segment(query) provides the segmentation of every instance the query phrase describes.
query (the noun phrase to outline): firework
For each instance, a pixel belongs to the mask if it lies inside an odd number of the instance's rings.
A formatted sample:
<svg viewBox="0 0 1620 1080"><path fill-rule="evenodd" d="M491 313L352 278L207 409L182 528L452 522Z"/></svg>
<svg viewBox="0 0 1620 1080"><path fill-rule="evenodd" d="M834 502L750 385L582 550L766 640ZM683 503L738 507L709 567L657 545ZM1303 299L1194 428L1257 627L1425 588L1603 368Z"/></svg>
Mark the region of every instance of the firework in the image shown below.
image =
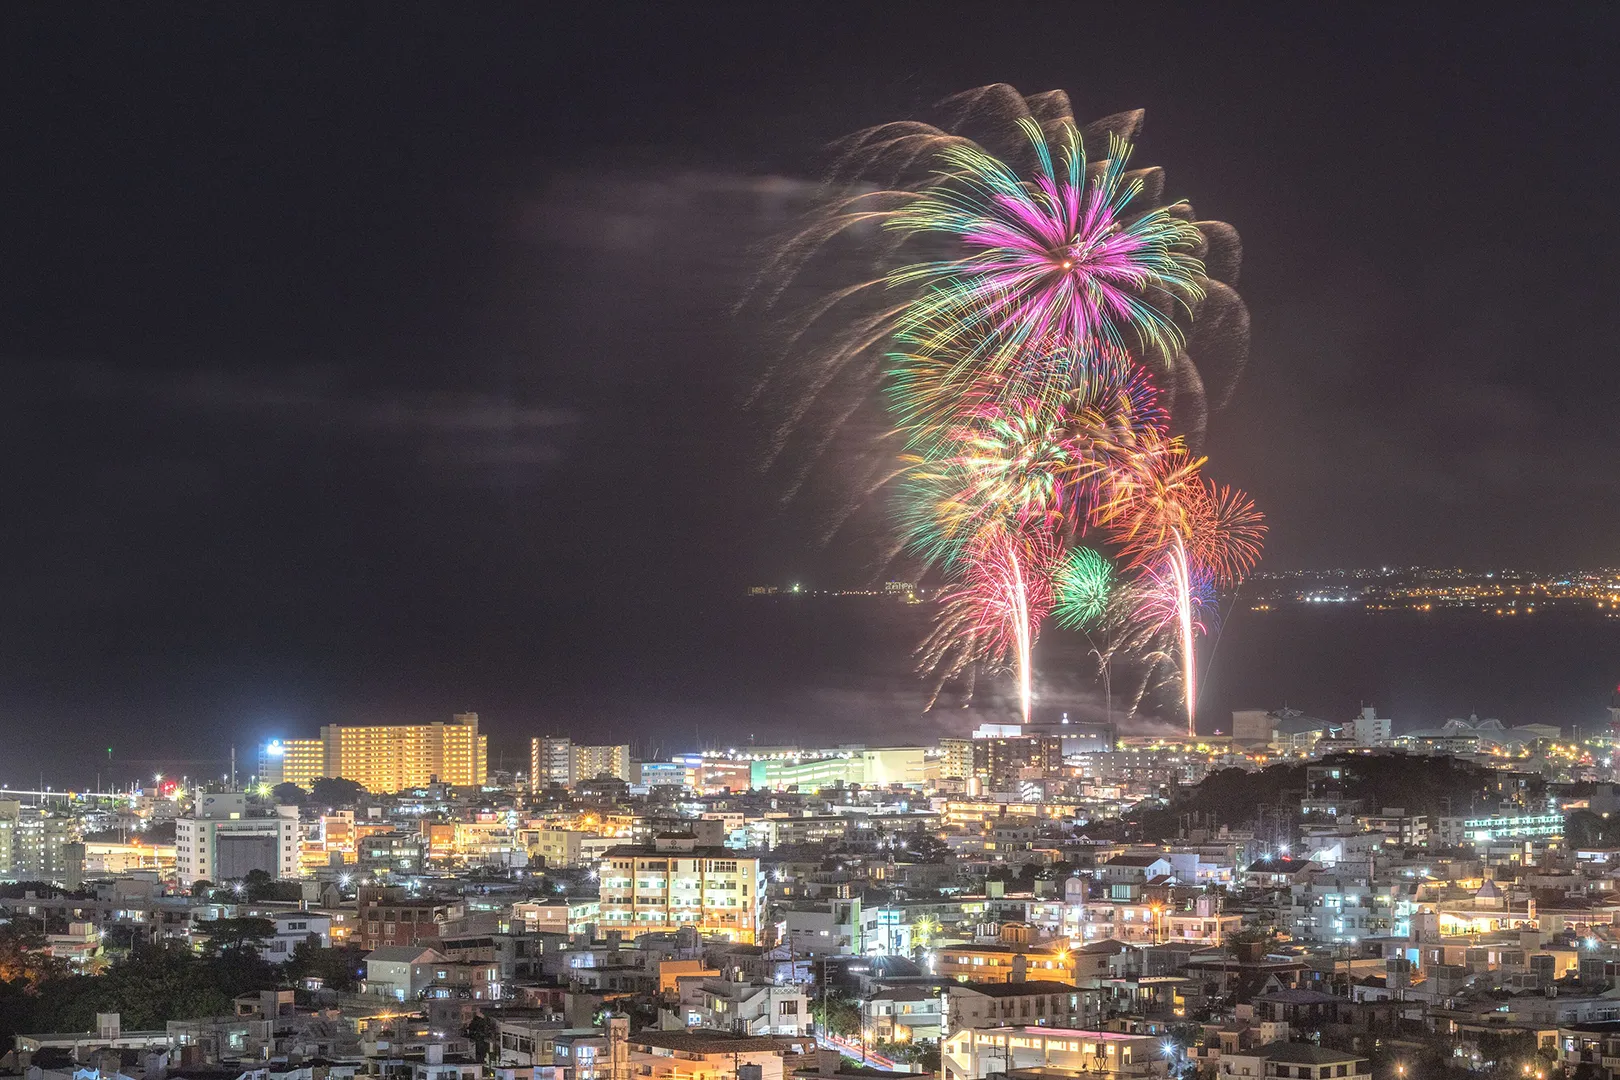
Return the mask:
<svg viewBox="0 0 1620 1080"><path fill-rule="evenodd" d="M774 415L762 468L794 470L791 491L824 456L888 451L865 434L839 439L857 408L818 405L824 395L836 403L877 401L881 393L903 414L918 400L897 401L896 389L908 376L881 361L896 350L926 357L931 379L959 391L985 388L986 363L1004 376L1037 375L1034 387L1018 379L1003 388L1012 398L1066 386L1031 365L1030 349L1072 365L1113 347L1158 376L1182 431L1201 432L1208 398L1218 403L1229 397L1247 353L1247 313L1233 288L1241 261L1241 242L1229 224L1199 220L1185 201L1164 202L1164 171L1126 167L1144 117L1139 109L1080 125L1061 90L1025 96L1003 83L959 93L937 105L938 122L887 122L838 141L822 195L806 219L780 241L740 307L781 317L779 353L749 397L752 407ZM817 430L807 446L791 437L807 424Z"/></svg>
<svg viewBox="0 0 1620 1080"><path fill-rule="evenodd" d="M1087 359L1095 349L1137 350L1175 356L1184 340L1173 318L1149 299L1166 297L1188 309L1203 297L1199 231L1172 207L1137 207L1144 180L1126 173L1130 145L1116 138L1098 169L1090 170L1080 134L1071 122L1062 122L1051 135L1031 118L1017 121L1039 161L1033 176L1025 180L1012 166L970 143L947 144L938 154L938 181L886 219L885 226L903 235L946 234L965 250L957 257L908 265L889 274L891 286L922 286L901 327L929 351L951 353L960 364L1004 363L1030 344L1058 343ZM958 333L986 332L972 348L962 349Z"/></svg>
<svg viewBox="0 0 1620 1080"><path fill-rule="evenodd" d="M1266 529L1262 515L1243 492L1205 480L1202 498L1197 501L1198 514L1193 523L1191 540L1196 561L1209 572L1216 583L1222 586L1232 586L1241 581L1259 560Z"/></svg>
<svg viewBox="0 0 1620 1080"><path fill-rule="evenodd" d="M961 579L943 590L936 625L919 650L919 668L935 675L937 687L975 666L1012 672L1024 721L1029 721L1033 696L1033 648L1042 622L1051 609L1051 576L1056 550L1051 533L1042 529L1023 531L993 527L977 537L959 564Z"/></svg>
<svg viewBox="0 0 1620 1080"><path fill-rule="evenodd" d="M1169 630L1174 641L1189 735L1195 735L1197 698L1196 635L1205 629L1198 609L1216 587L1236 585L1257 560L1265 528L1261 515L1241 492L1217 486L1200 475L1203 459L1195 459L1173 440L1159 447L1149 447L1126 467L1111 473L1112 495L1099 506L1098 517L1108 525L1123 552L1146 583L1137 620L1155 631Z"/></svg>
<svg viewBox="0 0 1620 1080"><path fill-rule="evenodd" d="M945 128L910 122L882 125L845 141L824 212L785 244L773 264L769 304L824 250L857 241L876 264L877 275L836 290L814 305L789 337L791 350L811 341L788 415L776 431L770 462L814 409L834 422L813 439L812 461L831 445L838 430L880 386L892 427L881 445L900 447L898 465L858 472L892 481L900 546L945 578L934 627L919 649L919 663L942 684L986 670L1012 674L1026 723L1032 713L1033 649L1045 618L1085 632L1108 626L1105 647L1094 649L1106 688L1114 653L1127 648L1155 669L1162 659L1175 662L1191 732L1197 708L1196 638L1214 621L1214 590L1235 587L1257 560L1265 527L1248 498L1203 477L1204 459L1174 430L1196 436L1203 426L1206 382L1190 355L1229 359L1234 376L1246 344L1247 315L1232 289L1240 251L1235 231L1222 223L1194 221L1189 205L1162 202L1163 173L1128 168L1142 114L1127 112L1082 129L1059 92L1029 97L997 85L948 100ZM962 125L1011 115L987 143L964 137ZM856 381L854 394L834 394L835 384Z"/></svg>
<svg viewBox="0 0 1620 1080"><path fill-rule="evenodd" d="M1081 546L1071 549L1061 563L1053 582L1054 603L1053 616L1060 625L1079 630L1089 630L1099 625L1105 616L1116 589L1117 575L1111 561L1095 549Z"/></svg>

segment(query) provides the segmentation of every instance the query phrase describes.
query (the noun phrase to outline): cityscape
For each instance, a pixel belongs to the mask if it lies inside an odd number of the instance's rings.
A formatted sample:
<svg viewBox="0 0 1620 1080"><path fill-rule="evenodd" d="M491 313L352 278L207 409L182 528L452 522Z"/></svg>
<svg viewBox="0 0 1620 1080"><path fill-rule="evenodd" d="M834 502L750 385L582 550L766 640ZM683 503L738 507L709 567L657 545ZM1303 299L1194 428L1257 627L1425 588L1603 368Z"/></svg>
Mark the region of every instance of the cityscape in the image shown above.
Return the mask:
<svg viewBox="0 0 1620 1080"><path fill-rule="evenodd" d="M1467 610L1500 616L1577 610L1600 612L1610 617L1620 615L1620 569L1580 570L1541 574L1512 570L1467 571L1460 569L1411 567L1368 570L1258 571L1245 598L1255 610L1268 610L1275 606L1324 603L1353 605L1368 611L1400 611Z"/></svg>
<svg viewBox="0 0 1620 1080"><path fill-rule="evenodd" d="M18 1030L12 1061L132 1054L182 1074L199 1066L296 1071L315 1059L372 1069L412 1062L456 1068L665 1070L710 1058L801 1072L977 1070L998 1037L1017 1061L1069 1061L1078 1073L1138 1076L1295 1059L1369 1075L1386 1051L1407 1067L1465 1068L1493 1053L1564 1069L1601 1050L1620 953L1620 903L1609 888L1620 843L1620 697L1610 727L1587 736L1472 717L1398 735L1373 706L1331 722L1286 709L1234 713L1228 734L1193 739L1122 735L1105 723L992 724L926 745L745 745L639 761L628 745L587 745L561 735L533 735L526 769L492 773L476 713L422 725L326 726L317 737L267 741L236 782L159 778L116 793L0 792L0 876L20 884L0 893L7 979L44 988L80 978L110 980L93 1032ZM183 980L168 990L128 981L131 967ZM1457 1024L1439 1037L1426 1025L1437 1015ZM1370 1029L1395 1050L1357 1045ZM160 1018L210 1004L210 1015Z"/></svg>
<svg viewBox="0 0 1620 1080"><path fill-rule="evenodd" d="M0 1080L1620 1080L1620 460L1613 451L1615 238L1620 7L1475 10L939 1L930 5L291 5L20 5L8 13L0 441Z"/></svg>

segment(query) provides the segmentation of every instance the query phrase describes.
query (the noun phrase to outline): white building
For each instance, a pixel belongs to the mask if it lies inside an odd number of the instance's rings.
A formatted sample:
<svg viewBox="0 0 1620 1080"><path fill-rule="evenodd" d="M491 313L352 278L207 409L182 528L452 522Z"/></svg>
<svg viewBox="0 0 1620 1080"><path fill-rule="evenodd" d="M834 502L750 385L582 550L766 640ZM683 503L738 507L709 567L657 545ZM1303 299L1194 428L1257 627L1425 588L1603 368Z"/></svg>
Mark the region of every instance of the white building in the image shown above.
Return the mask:
<svg viewBox="0 0 1620 1080"><path fill-rule="evenodd" d="M764 918L765 883L758 859L723 847L701 846L688 837L656 837L649 846L618 844L607 851L599 864L601 930L616 929L633 936L653 932L672 932L684 926L695 926L700 935L746 944L756 944Z"/></svg>
<svg viewBox="0 0 1620 1080"><path fill-rule="evenodd" d="M567 736L532 737L530 745L529 789L537 792L550 784L567 786L571 783L572 743Z"/></svg>
<svg viewBox="0 0 1620 1080"><path fill-rule="evenodd" d="M436 968L446 965L446 958L435 950L418 946L385 946L368 953L365 958L366 972L363 992L402 1001L415 1001L436 979Z"/></svg>
<svg viewBox="0 0 1620 1080"><path fill-rule="evenodd" d="M1140 1080L1167 1075L1167 1063L1160 1051L1160 1039L1156 1036L1038 1026L1010 1026L987 1028L963 1028L941 1042L943 1080L977 1080L992 1073L1009 1073L1015 1070L1034 1069L1069 1075L1085 1074L1099 1080Z"/></svg>
<svg viewBox="0 0 1620 1080"><path fill-rule="evenodd" d="M1279 909L1278 923L1294 940L1313 942L1354 942L1369 936L1406 936L1415 907L1404 888L1396 884L1383 882L1369 883L1367 878L1325 870L1294 882L1289 888L1289 895Z"/></svg>
<svg viewBox="0 0 1620 1080"><path fill-rule="evenodd" d="M199 795L192 814L176 821L176 866L180 885L188 887L197 880L223 881L243 878L253 870L261 870L277 880L298 877L299 827L296 807L281 806L269 813L250 813L242 793Z"/></svg>
<svg viewBox="0 0 1620 1080"><path fill-rule="evenodd" d="M1364 706L1353 722L1353 736L1356 743L1362 746L1388 746L1392 738L1392 721L1387 718L1378 718L1374 706Z"/></svg>
<svg viewBox="0 0 1620 1080"><path fill-rule="evenodd" d="M1083 1022L1082 996L1078 987L1069 983L1047 980L1032 980L1024 982L968 982L947 986L939 992L943 1015L942 1026L950 1032L965 1028L986 1028L1012 1023L1069 1028Z"/></svg>
<svg viewBox="0 0 1620 1080"><path fill-rule="evenodd" d="M1230 1053L1223 1051L1220 1056L1219 1073L1220 1080L1272 1080L1276 1078L1296 1078L1300 1080L1370 1080L1369 1061L1354 1054L1322 1048L1308 1043L1275 1042L1249 1050Z"/></svg>
<svg viewBox="0 0 1620 1080"><path fill-rule="evenodd" d="M785 1035L801 1035L810 1031L811 1019L808 999L800 986L781 986L766 982L741 982L725 980L706 980L700 984L693 1007L688 1009L685 1019L688 1027L722 1030L756 1036Z"/></svg>
<svg viewBox="0 0 1620 1080"><path fill-rule="evenodd" d="M290 959L297 946L313 938L321 949L331 945L331 915L306 911L288 911L266 916L275 924L275 933L260 950L260 955L270 963L283 963Z"/></svg>

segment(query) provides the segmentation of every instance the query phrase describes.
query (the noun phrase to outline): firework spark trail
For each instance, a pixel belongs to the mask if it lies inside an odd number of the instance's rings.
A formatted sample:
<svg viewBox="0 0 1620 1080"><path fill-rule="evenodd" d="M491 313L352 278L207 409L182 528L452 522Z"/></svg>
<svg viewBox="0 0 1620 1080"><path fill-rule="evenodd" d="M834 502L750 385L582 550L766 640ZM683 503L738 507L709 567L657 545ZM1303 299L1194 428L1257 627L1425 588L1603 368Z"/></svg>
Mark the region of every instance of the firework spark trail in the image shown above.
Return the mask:
<svg viewBox="0 0 1620 1080"><path fill-rule="evenodd" d="M1195 642L1193 621L1191 580L1186 551L1179 533L1174 533L1172 546L1166 554L1175 591L1182 677L1189 737L1196 737L1197 732L1195 715L1197 698Z"/></svg>
<svg viewBox="0 0 1620 1080"><path fill-rule="evenodd" d="M1015 666L1019 689L1022 721L1026 724L1030 723L1032 702L1032 665L1033 631L1029 599L1029 588L1024 568L1017 552L1012 550L1008 557L1008 568L1012 571L1009 584L1010 615L1015 641Z"/></svg>

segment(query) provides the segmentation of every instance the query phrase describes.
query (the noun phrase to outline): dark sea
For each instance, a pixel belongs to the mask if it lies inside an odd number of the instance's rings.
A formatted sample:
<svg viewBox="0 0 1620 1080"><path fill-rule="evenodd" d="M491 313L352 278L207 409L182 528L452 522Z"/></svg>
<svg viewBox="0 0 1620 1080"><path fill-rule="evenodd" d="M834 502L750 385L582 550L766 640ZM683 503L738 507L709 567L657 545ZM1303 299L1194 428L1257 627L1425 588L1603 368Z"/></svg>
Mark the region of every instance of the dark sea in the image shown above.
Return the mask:
<svg viewBox="0 0 1620 1080"><path fill-rule="evenodd" d="M132 720L112 739L89 743L77 720L97 710L98 700L60 686L36 707L11 707L20 718L0 748L0 780L14 786L128 781L142 776L223 774L232 744L244 775L255 767L258 747L271 737L313 736L324 722L429 721L466 708L479 711L495 768L526 769L529 736L562 732L584 742L626 742L649 760L695 749L770 744L904 743L969 732L980 723L1017 721L1010 677L981 678L972 695L950 686L928 711L930 684L913 670L913 649L927 631L930 608L889 599L805 596L613 605L597 612L610 621L589 635L562 624L534 642L493 634L432 656L388 658L351 670L254 656L251 664L199 666L196 684L179 688L203 707L166 710L176 688L167 680L133 684L116 702ZM1397 733L1475 713L1511 724L1537 722L1592 729L1607 722L1612 689L1620 679L1620 621L1593 613L1553 612L1508 618L1470 612L1378 613L1321 605L1261 613L1238 607L1200 647L1200 731L1230 730L1232 709L1293 707L1327 720L1349 719L1365 702L1392 719ZM1101 720L1106 704L1082 636L1050 628L1036 647L1036 715ZM1184 731L1177 688L1171 685L1143 693L1124 733ZM1113 716L1120 720L1134 698L1141 673L1122 663L1114 670Z"/></svg>
<svg viewBox="0 0 1620 1080"><path fill-rule="evenodd" d="M1228 730L1233 709L1292 707L1325 719L1347 719L1366 703L1393 720L1395 732L1438 725L1450 717L1495 717L1510 725L1534 722L1590 730L1609 721L1607 707L1620 676L1620 620L1577 610L1505 617L1468 611L1417 613L1368 612L1341 606L1302 606L1261 613L1240 607L1230 613L1216 634L1200 641L1199 730ZM758 741L803 739L810 730L849 740L923 737L1016 718L1010 677L982 679L972 697L950 690L925 714L928 684L913 671L911 651L926 629L928 608L872 598L780 598L745 601L715 622L733 630L686 660L675 680L690 692L695 737L707 745L752 736ZM1069 712L1074 719L1099 719L1105 706L1087 642L1079 635L1051 628L1036 647L1037 715ZM1152 731L1185 725L1174 685L1145 692L1125 730ZM1141 675L1123 663L1113 673L1114 714L1126 711ZM675 742L692 742L677 728L668 733Z"/></svg>

